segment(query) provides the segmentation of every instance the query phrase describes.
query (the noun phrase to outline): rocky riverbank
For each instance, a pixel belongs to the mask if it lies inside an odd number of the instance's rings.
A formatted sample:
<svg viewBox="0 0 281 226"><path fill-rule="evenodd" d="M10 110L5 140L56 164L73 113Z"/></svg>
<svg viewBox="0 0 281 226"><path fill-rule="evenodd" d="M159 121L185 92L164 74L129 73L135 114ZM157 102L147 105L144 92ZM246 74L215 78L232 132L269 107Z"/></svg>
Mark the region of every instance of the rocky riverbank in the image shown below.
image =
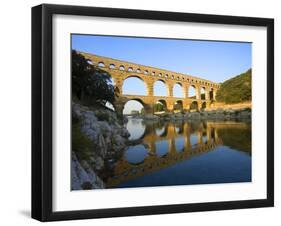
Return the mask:
<svg viewBox="0 0 281 226"><path fill-rule="evenodd" d="M97 108L89 108L73 102L72 107L72 165L71 163L72 182L71 186L72 190L103 188L105 187L104 183L98 174L105 167L106 161L109 161L122 152L126 146L127 138L129 137L129 133L126 128L119 124L115 113L107 109L99 107Z"/></svg>

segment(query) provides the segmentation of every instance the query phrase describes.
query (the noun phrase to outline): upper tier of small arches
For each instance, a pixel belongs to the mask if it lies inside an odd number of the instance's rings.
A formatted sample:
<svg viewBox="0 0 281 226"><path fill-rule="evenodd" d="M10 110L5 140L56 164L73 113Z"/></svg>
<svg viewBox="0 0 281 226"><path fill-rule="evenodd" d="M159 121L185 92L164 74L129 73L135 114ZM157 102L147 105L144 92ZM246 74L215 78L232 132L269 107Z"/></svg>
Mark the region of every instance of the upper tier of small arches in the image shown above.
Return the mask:
<svg viewBox="0 0 281 226"><path fill-rule="evenodd" d="M122 63L123 62L118 62L118 60L113 60L112 58L111 62L109 57L109 59L101 60L103 59L98 60L98 57L94 56L97 60L93 62L93 58L89 57L88 53L87 55L88 58L91 58L88 62L101 68L107 68L110 70L115 70L126 71L131 73L133 72L137 74L143 74L145 75L157 77L165 79L169 79L177 81L183 81L200 85L208 86L216 88L219 88L219 85L215 83L201 79L190 76L177 73L170 72L168 71L150 67L135 65L126 62Z"/></svg>

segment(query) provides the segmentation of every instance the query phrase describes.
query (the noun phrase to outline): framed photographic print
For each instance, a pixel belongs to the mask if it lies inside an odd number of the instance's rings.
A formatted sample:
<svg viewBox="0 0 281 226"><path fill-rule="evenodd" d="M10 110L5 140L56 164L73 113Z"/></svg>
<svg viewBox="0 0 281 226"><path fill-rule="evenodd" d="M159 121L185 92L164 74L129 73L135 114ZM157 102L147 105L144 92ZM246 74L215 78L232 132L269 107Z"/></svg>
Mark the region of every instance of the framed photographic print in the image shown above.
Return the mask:
<svg viewBox="0 0 281 226"><path fill-rule="evenodd" d="M47 221L156 214L245 208L268 207L274 205L274 89L274 19L152 11L43 4L32 8L32 217L41 221Z"/></svg>

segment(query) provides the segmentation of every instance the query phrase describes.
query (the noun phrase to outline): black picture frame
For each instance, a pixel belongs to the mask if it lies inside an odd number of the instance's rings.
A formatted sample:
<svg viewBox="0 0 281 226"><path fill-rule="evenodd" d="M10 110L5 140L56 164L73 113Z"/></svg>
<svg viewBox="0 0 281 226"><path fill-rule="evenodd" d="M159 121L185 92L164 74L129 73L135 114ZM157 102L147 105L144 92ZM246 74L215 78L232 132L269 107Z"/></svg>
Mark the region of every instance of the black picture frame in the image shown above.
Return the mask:
<svg viewBox="0 0 281 226"><path fill-rule="evenodd" d="M203 211L266 207L274 206L274 19L230 16L182 13L172 12L150 11L126 9L58 5L43 4L32 8L32 218L42 221L71 220L75 219L98 218L173 213ZM261 26L267 28L267 198L265 199L201 203L189 204L175 204L155 206L87 210L79 210L56 212L52 210L52 129L52 103L52 86L52 19L54 14L123 18L189 22L234 25Z"/></svg>

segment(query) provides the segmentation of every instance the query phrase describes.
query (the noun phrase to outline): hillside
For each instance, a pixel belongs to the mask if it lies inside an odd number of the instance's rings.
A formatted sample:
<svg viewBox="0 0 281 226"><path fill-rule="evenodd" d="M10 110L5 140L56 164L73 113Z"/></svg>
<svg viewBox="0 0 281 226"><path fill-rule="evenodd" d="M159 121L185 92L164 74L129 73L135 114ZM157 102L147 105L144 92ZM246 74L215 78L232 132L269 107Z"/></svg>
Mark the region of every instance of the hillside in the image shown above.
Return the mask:
<svg viewBox="0 0 281 226"><path fill-rule="evenodd" d="M252 83L251 79L252 72L250 68L249 70L224 82L221 84L221 88L218 90L217 95L216 97L217 101L226 103L226 104L243 102L246 101L250 101L252 97L251 94L251 89Z"/></svg>

